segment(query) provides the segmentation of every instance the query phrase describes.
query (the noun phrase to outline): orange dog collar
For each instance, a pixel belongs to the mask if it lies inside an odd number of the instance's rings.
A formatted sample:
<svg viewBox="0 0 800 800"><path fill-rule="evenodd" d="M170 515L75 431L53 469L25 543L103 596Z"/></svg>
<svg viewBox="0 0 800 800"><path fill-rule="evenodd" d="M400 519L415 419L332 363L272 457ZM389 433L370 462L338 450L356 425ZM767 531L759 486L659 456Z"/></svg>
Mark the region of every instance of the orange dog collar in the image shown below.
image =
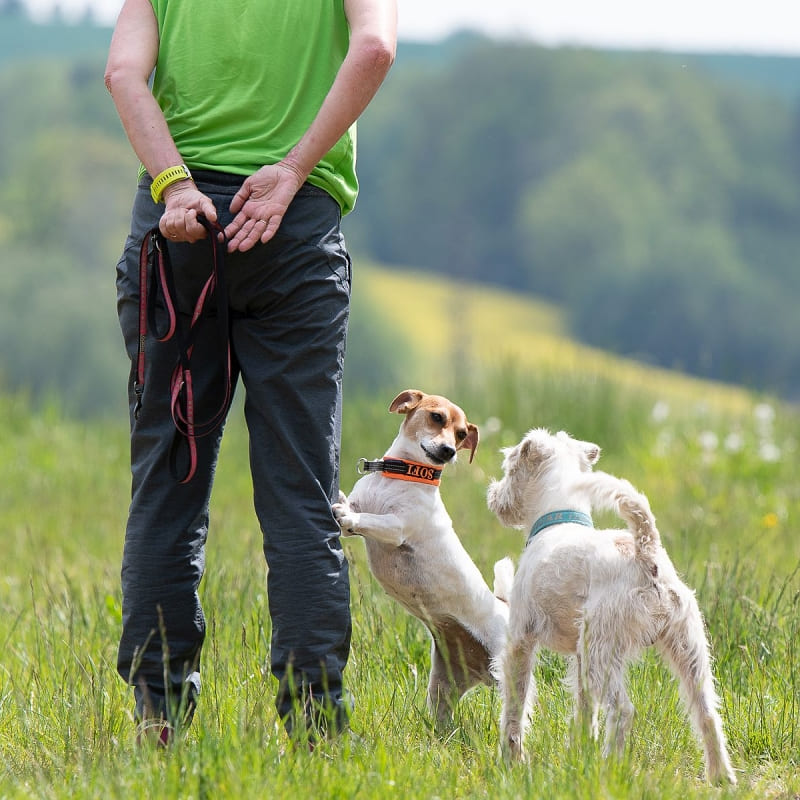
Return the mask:
<svg viewBox="0 0 800 800"><path fill-rule="evenodd" d="M390 457L374 461L369 461L363 458L358 461L357 471L361 474L372 472L382 472L386 477L436 486L440 485L441 469L437 469L428 464Z"/></svg>

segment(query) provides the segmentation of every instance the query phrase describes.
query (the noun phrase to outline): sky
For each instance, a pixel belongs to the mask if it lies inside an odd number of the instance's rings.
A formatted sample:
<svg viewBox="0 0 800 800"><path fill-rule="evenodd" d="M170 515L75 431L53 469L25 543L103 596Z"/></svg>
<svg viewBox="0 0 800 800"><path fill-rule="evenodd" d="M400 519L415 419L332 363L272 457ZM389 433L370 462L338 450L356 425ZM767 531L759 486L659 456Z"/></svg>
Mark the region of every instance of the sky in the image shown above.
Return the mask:
<svg viewBox="0 0 800 800"><path fill-rule="evenodd" d="M645 0L399 0L399 35L402 40L432 42L464 28L482 31L491 36L528 40L547 45L571 45L688 51L711 51L800 56L800 3L796 0L671 0L653 3ZM25 0L34 16L44 17L58 4L66 16L80 16L91 4L98 20L112 25L122 0Z"/></svg>

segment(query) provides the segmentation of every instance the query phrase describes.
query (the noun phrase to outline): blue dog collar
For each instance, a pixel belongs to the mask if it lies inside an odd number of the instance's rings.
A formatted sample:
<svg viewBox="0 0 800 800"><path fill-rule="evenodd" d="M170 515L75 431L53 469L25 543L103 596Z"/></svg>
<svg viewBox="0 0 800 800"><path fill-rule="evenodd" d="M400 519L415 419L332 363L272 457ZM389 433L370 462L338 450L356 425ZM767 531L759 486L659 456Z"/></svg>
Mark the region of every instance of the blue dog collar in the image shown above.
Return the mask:
<svg viewBox="0 0 800 800"><path fill-rule="evenodd" d="M594 527L591 516L583 512L571 510L561 510L548 513L538 518L532 527L530 533L526 542L526 546L537 534L546 528L555 525L569 523L575 523L589 527Z"/></svg>

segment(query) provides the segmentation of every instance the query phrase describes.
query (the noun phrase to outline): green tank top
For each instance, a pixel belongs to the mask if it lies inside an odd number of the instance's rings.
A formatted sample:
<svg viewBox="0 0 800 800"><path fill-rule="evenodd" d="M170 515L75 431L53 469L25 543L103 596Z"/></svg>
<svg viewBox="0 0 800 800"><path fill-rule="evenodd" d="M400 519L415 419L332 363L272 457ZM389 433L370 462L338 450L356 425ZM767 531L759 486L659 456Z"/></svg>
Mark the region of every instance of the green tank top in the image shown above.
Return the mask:
<svg viewBox="0 0 800 800"><path fill-rule="evenodd" d="M265 164L276 163L296 144L315 117L346 54L350 36L342 0L151 0L158 22L160 38L159 52L152 90L163 112L177 147L188 167L249 175ZM315 167L307 181L331 193L346 214L353 208L358 190L355 168L355 124Z"/></svg>

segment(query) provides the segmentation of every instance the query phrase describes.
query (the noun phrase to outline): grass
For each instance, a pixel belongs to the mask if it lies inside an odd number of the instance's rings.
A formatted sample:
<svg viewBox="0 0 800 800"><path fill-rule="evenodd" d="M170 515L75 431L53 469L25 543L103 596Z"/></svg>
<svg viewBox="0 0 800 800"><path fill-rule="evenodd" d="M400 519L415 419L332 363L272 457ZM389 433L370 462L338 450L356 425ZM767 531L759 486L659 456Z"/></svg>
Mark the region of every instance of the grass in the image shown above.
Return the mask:
<svg viewBox="0 0 800 800"><path fill-rule="evenodd" d="M529 354L492 358L473 343L450 373L432 362L409 377L409 384L450 394L482 429L482 441L474 463L450 467L442 484L443 496L464 543L488 579L494 559L521 551L524 534L502 528L485 508L485 484L499 472L499 451L535 425L562 428L602 444L602 468L628 477L649 495L667 547L679 571L696 590L712 639L724 721L740 783L736 789L707 787L703 780L701 755L682 712L674 683L654 656L647 656L631 670L630 684L637 715L628 749L621 759L602 761L592 743L566 746L569 700L562 686L564 660L546 653L536 669L541 697L526 746L529 765L510 768L497 758L499 701L496 691L481 686L462 700L454 727L440 734L433 730L424 704L429 643L423 627L386 597L368 572L362 541L346 541L352 567L353 649L346 675L357 702L352 723L360 738L327 743L312 754L290 748L274 718L272 681L267 668L270 625L258 527L252 512L244 427L237 404L226 433L213 501L207 572L201 589L208 622L200 709L186 739L165 753L135 747L129 691L115 673L115 656L121 618L118 573L128 490L126 434L120 424L73 422L50 410L32 414L24 397L0 397L5 432L0 442L0 530L5 558L0 583L0 798L233 797L420 798L800 798L800 657L800 560L795 527L800 501L796 472L797 412L745 394L581 352L560 365L533 357L555 323L546 308L531 308L520 339L530 335ZM371 397L347 396L342 462L343 489L354 483L357 458L381 455L400 422L385 411L398 386ZM482 290L467 300L477 318L488 295ZM485 309L490 325L500 324L495 310ZM374 282L369 291L388 291Z"/></svg>

